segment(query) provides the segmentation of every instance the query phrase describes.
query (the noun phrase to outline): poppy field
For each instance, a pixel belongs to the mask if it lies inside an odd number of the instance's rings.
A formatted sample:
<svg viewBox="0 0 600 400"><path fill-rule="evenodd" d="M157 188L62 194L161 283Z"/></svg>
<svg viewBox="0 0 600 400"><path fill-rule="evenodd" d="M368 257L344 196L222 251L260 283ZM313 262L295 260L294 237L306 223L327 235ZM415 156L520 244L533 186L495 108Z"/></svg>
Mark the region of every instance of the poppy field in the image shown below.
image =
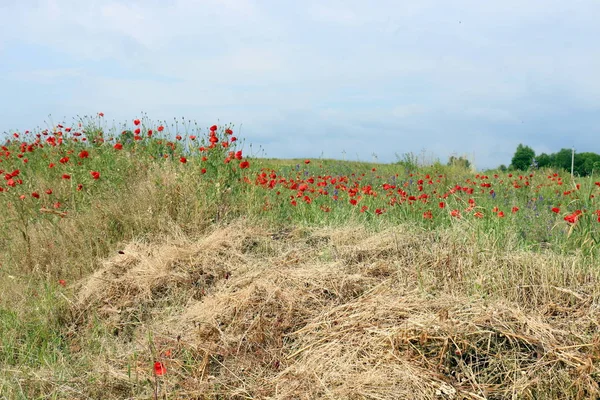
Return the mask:
<svg viewBox="0 0 600 400"><path fill-rule="evenodd" d="M0 187L2 206L6 212L3 221L4 232L19 231L27 238L29 225L43 220L56 223L90 204L105 192L130 185L148 174L148 169L166 165L177 176L168 183L177 184L178 180L193 179L197 186L212 193L197 194L196 199L221 198L221 204L214 204L234 216L248 213L283 223L288 222L327 224L351 220L375 222L413 223L426 230L460 223L492 235L518 232L525 246L552 245L562 251L575 248L593 252L599 239L600 207L596 196L600 195L600 183L593 178L571 179L569 175L558 171L473 172L440 164L425 166L399 164L336 163L329 160L301 160L272 164L262 158L251 163L231 127L214 125L203 130L197 127L159 124L134 119L129 126L107 128L102 112L97 118L77 123L75 127L61 124L35 132L13 133L2 147L0 170L3 177Z"/></svg>
<svg viewBox="0 0 600 400"><path fill-rule="evenodd" d="M48 127L7 133L0 143L0 290L0 398L164 398L393 398L404 389L420 398L557 398L592 398L599 394L598 257L600 234L600 176L580 178L559 170L473 171L456 165L418 165L407 160L388 165L323 159L278 160L258 157L232 124L201 126L188 120L154 122L145 116L120 124L99 114L70 122L50 123Z"/></svg>

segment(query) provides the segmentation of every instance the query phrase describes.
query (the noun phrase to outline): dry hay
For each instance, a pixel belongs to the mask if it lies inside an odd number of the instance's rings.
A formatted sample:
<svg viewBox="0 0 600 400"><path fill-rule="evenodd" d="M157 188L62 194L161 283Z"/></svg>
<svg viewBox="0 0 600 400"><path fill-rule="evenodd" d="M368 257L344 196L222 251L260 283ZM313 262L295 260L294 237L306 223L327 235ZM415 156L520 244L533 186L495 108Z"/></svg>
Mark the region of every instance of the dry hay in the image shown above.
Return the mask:
<svg viewBox="0 0 600 400"><path fill-rule="evenodd" d="M161 387L174 398L371 399L413 398L417 399L592 398L598 395L600 340L598 333L597 276L577 259L565 259L552 254L507 254L491 249L484 252L454 233L414 233L400 227L373 233L363 228L283 230L276 232L241 222L214 230L198 241L175 240L158 244L131 243L82 284L74 314L76 330L94 313L113 333L115 350L99 365L111 372L111 384L103 386L106 397L112 388L114 398L131 383L131 355L136 353L135 373L151 379L151 362L160 358L169 368ZM556 270L567 263L570 269ZM149 350L148 335L154 339Z"/></svg>

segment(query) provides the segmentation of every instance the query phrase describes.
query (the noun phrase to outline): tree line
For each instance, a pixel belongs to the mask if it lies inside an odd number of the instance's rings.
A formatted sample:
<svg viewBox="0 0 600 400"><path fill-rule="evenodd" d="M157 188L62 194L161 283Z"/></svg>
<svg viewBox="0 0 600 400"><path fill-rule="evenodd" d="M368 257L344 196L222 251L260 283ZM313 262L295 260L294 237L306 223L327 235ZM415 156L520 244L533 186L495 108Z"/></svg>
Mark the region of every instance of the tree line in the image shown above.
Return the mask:
<svg viewBox="0 0 600 400"><path fill-rule="evenodd" d="M517 170L527 170L531 168L551 168L571 170L572 154L572 149L562 149L558 152L549 154L543 153L536 155L534 150L531 147L519 144L511 161L510 168ZM592 152L585 152L579 153L575 152L573 168L575 174L581 176L586 176L590 175L594 172L600 172L600 155ZM500 169L506 169L506 166L500 166Z"/></svg>

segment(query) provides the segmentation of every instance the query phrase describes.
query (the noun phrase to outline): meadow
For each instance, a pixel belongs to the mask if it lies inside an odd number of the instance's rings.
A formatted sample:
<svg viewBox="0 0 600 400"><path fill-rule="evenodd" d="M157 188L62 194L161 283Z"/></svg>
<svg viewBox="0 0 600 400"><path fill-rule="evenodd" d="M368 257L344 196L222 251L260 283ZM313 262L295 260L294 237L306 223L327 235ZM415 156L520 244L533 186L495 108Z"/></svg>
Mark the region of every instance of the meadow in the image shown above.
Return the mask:
<svg viewBox="0 0 600 400"><path fill-rule="evenodd" d="M257 157L231 124L202 127L192 121L154 122L145 116L119 125L100 114L25 132L9 132L0 152L0 399L122 398L217 399L344 399L518 399L593 398L600 396L600 361L599 306L600 177L573 178L563 170L475 172L457 165L420 165L409 157L393 165L320 159L278 160Z"/></svg>

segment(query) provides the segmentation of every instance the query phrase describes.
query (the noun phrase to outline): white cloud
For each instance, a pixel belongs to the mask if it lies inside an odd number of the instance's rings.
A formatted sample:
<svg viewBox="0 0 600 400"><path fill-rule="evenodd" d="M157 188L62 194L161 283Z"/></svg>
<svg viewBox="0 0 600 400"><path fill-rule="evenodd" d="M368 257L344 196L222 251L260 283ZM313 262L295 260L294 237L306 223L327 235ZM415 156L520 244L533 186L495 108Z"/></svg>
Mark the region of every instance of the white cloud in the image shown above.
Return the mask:
<svg viewBox="0 0 600 400"><path fill-rule="evenodd" d="M485 154L513 146L509 142L487 147L484 143L507 135L489 127L496 125L516 127L523 118L528 124L557 116L574 119L574 110L594 110L600 102L600 60L594 39L600 35L595 18L600 12L600 3L582 0L573 2L547 0L484 2L474 0L401 2L382 0L375 4L357 0L343 0L291 2L240 0L152 0L106 1L44 0L23 2L0 0L0 11L6 19L0 29L0 48L4 60L27 45L52 53L52 59L21 65L6 63L0 66L5 82L14 86L24 82L47 83L67 81L75 88L61 103L78 113L83 108L130 115L142 109L163 117L186 109L205 119L222 117L245 124L260 140L278 136L277 130L292 124L307 124L310 128L297 128L304 136L315 140L329 128L360 146L366 127L375 126L390 140L403 133L407 146L421 147L434 142L441 151L450 147L452 139L477 138L470 148ZM527 127L520 127L512 136L523 135Z"/></svg>
<svg viewBox="0 0 600 400"><path fill-rule="evenodd" d="M520 122L519 118L511 111L504 109L491 108L481 107L469 107L464 110L464 116L470 118L492 122L511 123L515 123Z"/></svg>
<svg viewBox="0 0 600 400"><path fill-rule="evenodd" d="M392 109L392 116L399 118L404 118L416 116L421 115L425 113L430 110L425 106L420 104L408 104L397 106Z"/></svg>
<svg viewBox="0 0 600 400"><path fill-rule="evenodd" d="M309 8L309 12L312 18L320 22L354 26L364 23L362 19L351 10L345 7L333 7L320 3L322 4L316 4Z"/></svg>
<svg viewBox="0 0 600 400"><path fill-rule="evenodd" d="M85 74L83 70L79 68L56 68L54 69L36 69L22 70L9 74L8 78L12 79L35 83L46 84L56 83L60 79L74 79L83 77Z"/></svg>

